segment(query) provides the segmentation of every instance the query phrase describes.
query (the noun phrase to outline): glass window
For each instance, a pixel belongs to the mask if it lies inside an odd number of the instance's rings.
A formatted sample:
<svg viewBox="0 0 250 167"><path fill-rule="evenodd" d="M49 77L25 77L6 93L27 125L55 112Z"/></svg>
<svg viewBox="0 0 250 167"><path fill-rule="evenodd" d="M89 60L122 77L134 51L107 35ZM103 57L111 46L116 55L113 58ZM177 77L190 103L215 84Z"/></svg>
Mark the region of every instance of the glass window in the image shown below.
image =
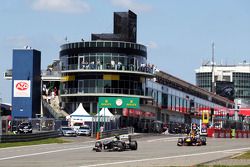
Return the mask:
<svg viewBox="0 0 250 167"><path fill-rule="evenodd" d="M120 44L120 48L124 48L124 43L121 42Z"/></svg>
<svg viewBox="0 0 250 167"><path fill-rule="evenodd" d="M97 42L97 47L103 47L103 42Z"/></svg>
<svg viewBox="0 0 250 167"><path fill-rule="evenodd" d="M176 105L176 111L181 111L179 110L180 108L179 101L179 97L175 97Z"/></svg>
<svg viewBox="0 0 250 167"><path fill-rule="evenodd" d="M107 93L111 93L111 81L109 80L104 80L104 92Z"/></svg>
<svg viewBox="0 0 250 167"><path fill-rule="evenodd" d="M126 48L130 48L130 43L126 43Z"/></svg>
<svg viewBox="0 0 250 167"><path fill-rule="evenodd" d="M84 56L80 56L79 58L79 62L78 69L83 69L84 67Z"/></svg>
<svg viewBox="0 0 250 167"><path fill-rule="evenodd" d="M90 45L90 43L89 42L85 42L85 47L89 47Z"/></svg>
<svg viewBox="0 0 250 167"><path fill-rule="evenodd" d="M111 69L111 55L109 54L105 54L104 57L104 64L103 62L104 69Z"/></svg>
<svg viewBox="0 0 250 167"><path fill-rule="evenodd" d="M90 69L96 69L96 54L94 53L93 52L90 56L90 60L89 62L90 64L89 63Z"/></svg>
<svg viewBox="0 0 250 167"><path fill-rule="evenodd" d="M96 47L96 42L90 42L90 47Z"/></svg>
<svg viewBox="0 0 250 167"><path fill-rule="evenodd" d="M105 93L103 91L104 85L104 81L102 80L97 80L97 92L100 93Z"/></svg>
<svg viewBox="0 0 250 167"><path fill-rule="evenodd" d="M111 47L111 42L105 42L105 47Z"/></svg>
<svg viewBox="0 0 250 167"><path fill-rule="evenodd" d="M112 47L118 47L118 42L112 42Z"/></svg>

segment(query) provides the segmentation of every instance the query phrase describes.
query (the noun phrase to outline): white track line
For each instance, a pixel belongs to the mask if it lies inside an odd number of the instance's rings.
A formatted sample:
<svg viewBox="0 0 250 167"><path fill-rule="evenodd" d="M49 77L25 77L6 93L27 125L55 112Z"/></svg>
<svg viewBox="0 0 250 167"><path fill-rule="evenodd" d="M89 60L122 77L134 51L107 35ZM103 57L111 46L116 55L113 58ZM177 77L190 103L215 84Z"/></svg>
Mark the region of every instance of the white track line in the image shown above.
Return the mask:
<svg viewBox="0 0 250 167"><path fill-rule="evenodd" d="M113 165L122 164L138 162L151 161L167 159L176 158L189 157L193 156L197 156L209 154L224 153L230 151L235 151L239 150L237 151L246 150L250 150L250 147L245 147L247 148L243 148L235 149L225 150L209 152L199 153L191 154L187 154L175 156L161 157L157 158L143 159L133 160L127 161L123 161L108 163L98 164L83 166L79 166L82 167L91 167L104 166Z"/></svg>
<svg viewBox="0 0 250 167"><path fill-rule="evenodd" d="M84 147L78 147L74 148L62 149L50 151L36 153L28 154L21 155L8 157L2 158L0 158L0 161L5 160L13 159L17 158L26 157L40 155L53 153L65 151L77 150L79 149L92 148L92 146L86 146Z"/></svg>

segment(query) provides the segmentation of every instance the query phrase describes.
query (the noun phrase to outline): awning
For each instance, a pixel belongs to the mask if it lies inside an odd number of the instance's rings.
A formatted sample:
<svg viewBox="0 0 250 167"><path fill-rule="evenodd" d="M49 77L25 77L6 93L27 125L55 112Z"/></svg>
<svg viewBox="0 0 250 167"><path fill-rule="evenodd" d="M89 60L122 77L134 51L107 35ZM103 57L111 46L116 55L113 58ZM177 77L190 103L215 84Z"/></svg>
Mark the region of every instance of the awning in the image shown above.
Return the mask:
<svg viewBox="0 0 250 167"><path fill-rule="evenodd" d="M250 116L250 109L238 109L240 110L238 114L241 115L246 116Z"/></svg>

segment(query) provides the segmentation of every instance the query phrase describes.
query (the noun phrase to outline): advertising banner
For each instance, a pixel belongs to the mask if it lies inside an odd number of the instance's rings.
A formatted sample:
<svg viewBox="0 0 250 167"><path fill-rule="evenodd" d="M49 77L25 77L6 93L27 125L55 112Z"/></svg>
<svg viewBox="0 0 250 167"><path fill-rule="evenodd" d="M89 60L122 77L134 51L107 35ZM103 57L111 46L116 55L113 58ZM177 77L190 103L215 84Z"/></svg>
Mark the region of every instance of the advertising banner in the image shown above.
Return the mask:
<svg viewBox="0 0 250 167"><path fill-rule="evenodd" d="M30 97L30 93L31 85L30 80L14 80L14 89L13 87L14 93L14 97Z"/></svg>
<svg viewBox="0 0 250 167"><path fill-rule="evenodd" d="M234 84L233 82L225 81L216 81L216 94L217 94L224 97L228 98L230 100L234 100L235 93Z"/></svg>
<svg viewBox="0 0 250 167"><path fill-rule="evenodd" d="M139 104L139 98L129 97L99 97L98 103L98 107L101 108L135 108L135 109L140 107Z"/></svg>

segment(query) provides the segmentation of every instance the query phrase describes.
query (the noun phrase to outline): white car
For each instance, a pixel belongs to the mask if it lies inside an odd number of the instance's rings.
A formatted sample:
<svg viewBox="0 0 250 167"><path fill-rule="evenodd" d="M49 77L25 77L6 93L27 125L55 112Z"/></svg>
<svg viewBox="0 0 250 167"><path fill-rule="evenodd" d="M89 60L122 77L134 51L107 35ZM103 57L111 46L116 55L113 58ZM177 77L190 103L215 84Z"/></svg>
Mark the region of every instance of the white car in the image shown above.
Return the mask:
<svg viewBox="0 0 250 167"><path fill-rule="evenodd" d="M83 125L85 126L82 126L76 131L77 135L83 135L90 136L91 134L91 128L87 125Z"/></svg>
<svg viewBox="0 0 250 167"><path fill-rule="evenodd" d="M72 136L76 137L77 135L75 131L70 127L61 127L60 130L62 135L65 136Z"/></svg>
<svg viewBox="0 0 250 167"><path fill-rule="evenodd" d="M84 125L82 122L76 122L73 124L73 128L77 133L77 131L80 127Z"/></svg>

